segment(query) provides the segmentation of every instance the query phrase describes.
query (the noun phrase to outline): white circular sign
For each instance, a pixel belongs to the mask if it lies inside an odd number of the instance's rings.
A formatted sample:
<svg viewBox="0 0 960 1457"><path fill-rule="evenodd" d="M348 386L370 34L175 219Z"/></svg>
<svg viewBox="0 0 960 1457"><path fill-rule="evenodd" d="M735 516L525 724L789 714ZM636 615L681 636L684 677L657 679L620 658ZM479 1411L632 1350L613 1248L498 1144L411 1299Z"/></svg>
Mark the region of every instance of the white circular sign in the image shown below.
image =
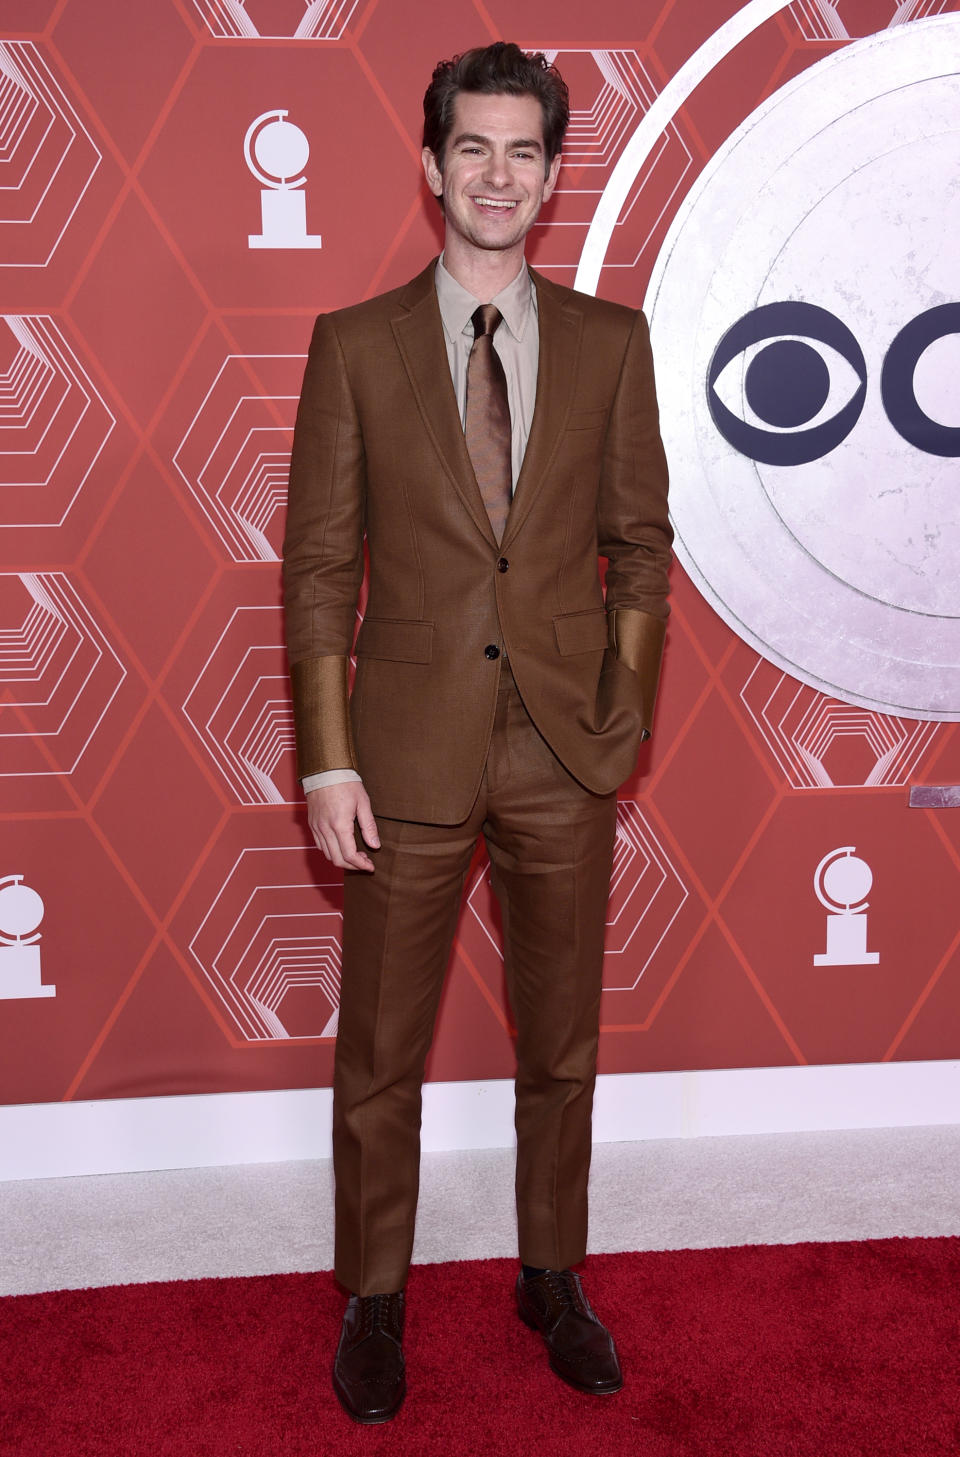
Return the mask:
<svg viewBox="0 0 960 1457"><path fill-rule="evenodd" d="M44 913L44 904L38 893L22 883L20 876L0 887L0 933L19 939L35 931L42 921Z"/></svg>
<svg viewBox="0 0 960 1457"><path fill-rule="evenodd" d="M846 701L906 717L960 720L960 375L942 366L957 359L960 339L960 186L960 18L952 15L892 28L830 55L764 102L719 150L677 213L654 269L646 302L653 340L678 558L727 624L766 658L813 687Z"/></svg>
<svg viewBox="0 0 960 1457"><path fill-rule="evenodd" d="M264 126L257 135L253 145L256 160L265 173L279 180L285 180L295 177L301 172L309 158L309 142L301 129L283 119L277 119Z"/></svg>
<svg viewBox="0 0 960 1457"><path fill-rule="evenodd" d="M852 855L845 855L832 861L824 870L822 884L824 895L838 908L847 909L864 901L872 886L872 873L868 865L860 858Z"/></svg>

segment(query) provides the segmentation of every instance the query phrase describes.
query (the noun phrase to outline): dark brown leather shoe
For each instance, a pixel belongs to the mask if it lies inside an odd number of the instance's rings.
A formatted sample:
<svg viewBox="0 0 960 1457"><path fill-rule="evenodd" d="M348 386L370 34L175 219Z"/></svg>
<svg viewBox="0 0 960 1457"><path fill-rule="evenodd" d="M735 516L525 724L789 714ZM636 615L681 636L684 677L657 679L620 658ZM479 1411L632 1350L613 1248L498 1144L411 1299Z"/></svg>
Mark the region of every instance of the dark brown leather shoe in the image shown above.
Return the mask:
<svg viewBox="0 0 960 1457"><path fill-rule="evenodd" d="M517 1280L516 1293L519 1314L527 1325L540 1331L548 1350L551 1368L566 1382L580 1391L607 1394L618 1391L624 1383L612 1336L596 1316L583 1293L579 1277L570 1270L556 1271L549 1270L526 1280L521 1273Z"/></svg>
<svg viewBox="0 0 960 1457"><path fill-rule="evenodd" d="M366 1424L382 1423L391 1419L399 1409L405 1394L405 1368L402 1346L405 1295L401 1292L360 1297L351 1294L343 1320L341 1334L333 1369L333 1386L341 1405L355 1421Z"/></svg>

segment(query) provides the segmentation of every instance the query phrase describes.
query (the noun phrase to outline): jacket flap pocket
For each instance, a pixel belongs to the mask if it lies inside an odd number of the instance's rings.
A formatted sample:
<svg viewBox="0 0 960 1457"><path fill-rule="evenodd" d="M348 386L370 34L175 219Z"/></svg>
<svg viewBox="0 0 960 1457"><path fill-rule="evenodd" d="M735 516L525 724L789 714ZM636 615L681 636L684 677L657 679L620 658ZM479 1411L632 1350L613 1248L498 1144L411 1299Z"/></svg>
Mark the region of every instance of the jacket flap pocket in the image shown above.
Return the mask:
<svg viewBox="0 0 960 1457"><path fill-rule="evenodd" d="M413 663L430 663L432 656L432 638L434 626L431 622L382 619L366 617L359 630L355 652L359 656Z"/></svg>
<svg viewBox="0 0 960 1457"><path fill-rule="evenodd" d="M553 620L560 654L565 656L605 649L608 643L606 611L602 608L557 616Z"/></svg>

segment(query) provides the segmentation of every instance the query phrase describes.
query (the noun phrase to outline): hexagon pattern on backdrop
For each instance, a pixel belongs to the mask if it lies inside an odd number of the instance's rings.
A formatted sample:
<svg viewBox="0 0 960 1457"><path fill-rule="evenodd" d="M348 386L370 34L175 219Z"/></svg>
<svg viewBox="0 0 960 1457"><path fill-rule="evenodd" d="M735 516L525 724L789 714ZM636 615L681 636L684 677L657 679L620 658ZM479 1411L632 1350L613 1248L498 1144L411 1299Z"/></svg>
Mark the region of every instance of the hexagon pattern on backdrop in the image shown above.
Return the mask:
<svg viewBox="0 0 960 1457"><path fill-rule="evenodd" d="M850 45L960 12L960 0L800 0L774 7L732 49L716 40L727 20L758 7L728 0L697 7L664 0L452 1L441 9L418 0L158 0L126 7L98 0L12 5L0 53L0 884L14 888L39 925L0 924L0 999L6 1003L0 1102L307 1086L329 1080L338 1004L342 883L311 844L295 775L278 569L293 419L313 316L402 283L438 250L440 219L419 173L421 97L435 60L506 32L555 59L571 86L572 115L559 189L531 236L531 259L550 276L572 284L592 222L645 115L689 62L710 55L700 83L668 111L612 222L597 292L639 307L674 219L730 136L787 83ZM960 779L959 728L845 703L797 680L735 635L678 566L656 732L621 794L604 978L600 1069L616 1071L959 1056L960 941L952 914L960 873L960 834L945 811L908 809L908 787ZM497 912L480 849L468 882L428 1075L435 1078L509 1076L513 1066ZM867 898L847 905L820 892L870 881ZM824 865L861 868L824 878Z"/></svg>

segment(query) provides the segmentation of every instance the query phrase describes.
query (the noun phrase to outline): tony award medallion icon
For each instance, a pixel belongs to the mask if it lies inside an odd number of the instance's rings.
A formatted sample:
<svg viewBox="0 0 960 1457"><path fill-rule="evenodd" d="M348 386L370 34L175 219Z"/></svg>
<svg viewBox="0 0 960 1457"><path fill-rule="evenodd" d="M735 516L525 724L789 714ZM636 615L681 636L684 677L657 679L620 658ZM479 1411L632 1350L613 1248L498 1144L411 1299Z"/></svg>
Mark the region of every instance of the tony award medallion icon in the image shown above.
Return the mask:
<svg viewBox="0 0 960 1457"><path fill-rule="evenodd" d="M22 875L13 875L0 880L0 999L19 999L55 997L56 986L41 984L40 934L37 929L43 919L44 903L36 892L24 884Z"/></svg>
<svg viewBox="0 0 960 1457"><path fill-rule="evenodd" d="M880 953L867 950L867 896L872 888L872 873L868 864L854 853L855 847L849 846L832 850L819 863L814 876L814 888L818 899L827 910L826 951L814 955L813 964L820 966L861 965L878 964Z"/></svg>
<svg viewBox="0 0 960 1457"><path fill-rule="evenodd" d="M321 236L307 234L305 191L306 177L301 173L309 157L309 143L302 129L288 122L288 110L274 110L261 115L251 123L244 138L244 156L249 170L262 185L261 198L262 233L247 236L250 249L319 249L322 245Z"/></svg>

